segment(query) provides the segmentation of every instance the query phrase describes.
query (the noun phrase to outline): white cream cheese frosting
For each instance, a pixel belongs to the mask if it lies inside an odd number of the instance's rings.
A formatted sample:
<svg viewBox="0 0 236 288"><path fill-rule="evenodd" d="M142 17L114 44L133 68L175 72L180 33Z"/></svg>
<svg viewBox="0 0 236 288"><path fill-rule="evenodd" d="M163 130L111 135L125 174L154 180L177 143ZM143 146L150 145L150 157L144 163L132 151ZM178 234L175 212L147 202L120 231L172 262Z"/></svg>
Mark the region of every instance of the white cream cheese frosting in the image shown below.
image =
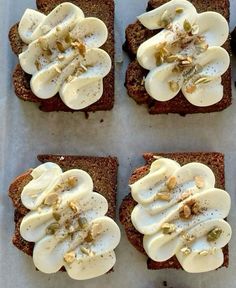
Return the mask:
<svg viewBox="0 0 236 288"><path fill-rule="evenodd" d="M89 174L82 170L75 169L69 170L63 173L60 167L56 164L48 162L39 166L32 171L31 175L33 178L24 188L21 195L21 199L24 206L31 211L23 218L20 228L21 237L30 242L35 242L33 253L33 260L35 265L41 272L48 273L54 273L64 266L69 276L74 279L79 280L90 279L104 274L110 270L114 265L116 261L114 250L117 246L120 240L120 231L118 225L109 217L105 216L108 210L108 204L106 199L100 194L93 192L93 182Z"/></svg>
<svg viewBox="0 0 236 288"><path fill-rule="evenodd" d="M203 107L212 105L220 101L223 96L223 87L221 83L221 76L225 73L229 66L230 62L229 54L225 49L220 47L224 44L228 37L229 31L228 23L224 17L218 13L212 12L197 13L195 7L189 2L185 0L171 0L165 4L149 12L143 14L138 17L139 21L147 28L151 30L156 29L162 29L160 32L140 45L137 52L137 60L142 67L150 71L145 80L145 88L149 95L156 100L161 101L167 101L175 97L180 90L189 102L196 106Z"/></svg>
<svg viewBox="0 0 236 288"><path fill-rule="evenodd" d="M140 233L144 234L143 243L144 248L148 256L155 261L162 262L167 260L175 255L184 270L191 273L197 273L210 271L216 269L222 265L224 260L222 249L230 240L231 236L231 226L224 220L228 215L230 208L231 202L229 194L223 190L215 188L215 177L211 169L207 166L200 163L190 163L181 167L178 163L172 160L164 158L159 158L152 163L148 174L130 186L133 199L138 203L133 210L131 215L131 219L134 226Z"/></svg>
<svg viewBox="0 0 236 288"><path fill-rule="evenodd" d="M32 75L30 83L31 89L38 98L45 99L51 98L59 92L62 101L70 108L75 110L82 109L90 105L99 100L103 93L103 78L109 73L112 64L110 56L103 50L99 48L106 42L108 35L106 24L97 18L91 17L85 17L83 11L73 3L65 2L57 6L48 16L31 9L26 10L19 24L18 31L22 41L28 45L24 51L19 56L20 65L25 72Z"/></svg>

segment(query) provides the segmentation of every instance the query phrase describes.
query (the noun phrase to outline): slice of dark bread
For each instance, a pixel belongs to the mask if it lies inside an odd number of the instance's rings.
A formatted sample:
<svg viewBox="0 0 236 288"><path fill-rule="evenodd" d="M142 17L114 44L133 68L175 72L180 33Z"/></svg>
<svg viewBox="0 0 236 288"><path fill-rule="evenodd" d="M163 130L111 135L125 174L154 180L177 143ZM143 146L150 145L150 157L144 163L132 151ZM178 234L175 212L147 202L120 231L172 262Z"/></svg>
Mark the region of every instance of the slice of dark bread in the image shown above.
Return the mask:
<svg viewBox="0 0 236 288"><path fill-rule="evenodd" d="M224 163L224 155L220 153L179 153L148 153L144 154L144 158L146 162L145 166L136 169L132 174L130 178L129 185L135 182L147 174L149 170L151 163L155 160L154 155L169 158L177 161L180 165L184 165L191 162L197 162L205 164L211 168L215 175L216 179L216 187L223 189L225 188ZM127 237L130 242L137 250L146 255L143 246L143 235L136 230L133 225L131 221L131 214L133 209L137 204L129 193L124 199L120 207L119 215L120 221L124 227ZM152 270L170 268L178 269L182 269L176 257L175 256L164 262L157 262L152 260L148 257L147 263L147 267ZM223 266L228 268L229 256L228 249L228 245L223 249L224 253L224 261Z"/></svg>
<svg viewBox="0 0 236 288"><path fill-rule="evenodd" d="M87 172L92 177L94 184L94 191L95 191L103 195L108 201L108 211L107 215L115 220L116 202L117 174L118 166L118 160L114 157L101 157L79 156L57 155L39 155L38 160L43 163L48 162L53 162L59 165L62 169L64 171L71 169L81 169ZM21 201L21 193L25 185L32 180L32 176L30 174L33 169L30 169L23 173L14 180L10 185L8 194L12 201L15 211L14 222L15 220L15 232L12 241L14 245L28 255L32 255L34 246L34 243L28 242L21 237L19 229L22 218L29 212L23 205Z"/></svg>
<svg viewBox="0 0 236 288"><path fill-rule="evenodd" d="M146 28L137 20L135 23L128 26L126 30L126 41L124 45L124 50L128 52L132 60L127 69L125 85L129 96L133 98L138 104L146 104L150 114L158 114L177 113L181 115L196 113L205 113L219 111L223 110L231 105L232 100L231 79L231 66L222 77L222 83L224 87L224 95L221 101L213 105L206 107L198 107L190 104L181 92L171 100L165 102L157 101L150 97L144 87L144 77L150 72L144 69L143 69L135 59L138 47L144 42L156 34L158 30L151 31ZM205 0L192 0L190 1L195 6L198 12L210 11L215 11L223 15L229 23L229 18L230 14L229 9L230 5L228 0L217 1ZM169 1L167 0L149 0L147 9L148 11L156 8ZM223 47L230 53L230 43L229 38Z"/></svg>
<svg viewBox="0 0 236 288"><path fill-rule="evenodd" d="M96 17L104 21L108 29L108 38L105 44L101 48L105 50L110 55L113 64L110 73L103 79L104 89L102 97L95 103L79 111L88 112L92 112L104 110L112 110L114 103L114 0L102 0L98 2L97 0L52 0L54 1L46 0L36 0L37 7L40 12L47 14L51 11L58 5L63 2L70 2L80 7L84 12L86 16ZM30 88L30 83L31 75L26 74L21 68L19 64L15 68L13 75L13 83L16 95L20 98L27 101L38 103L41 110L46 112L57 111L78 111L71 109L64 104L58 94L50 99L40 99L34 95ZM13 52L17 55L21 53L24 46L24 44L21 40L18 33L18 23L11 27L9 34L9 39Z"/></svg>

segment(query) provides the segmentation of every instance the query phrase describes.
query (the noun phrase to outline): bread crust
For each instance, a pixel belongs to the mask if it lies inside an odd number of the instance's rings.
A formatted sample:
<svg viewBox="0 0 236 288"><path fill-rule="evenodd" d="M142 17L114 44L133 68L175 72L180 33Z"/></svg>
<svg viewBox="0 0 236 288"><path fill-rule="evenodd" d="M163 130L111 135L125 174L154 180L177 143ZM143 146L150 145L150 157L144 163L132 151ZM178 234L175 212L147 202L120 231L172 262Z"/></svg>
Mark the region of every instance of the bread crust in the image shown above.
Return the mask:
<svg viewBox="0 0 236 288"><path fill-rule="evenodd" d="M37 0L36 4L39 11L45 14L47 14L58 5L64 2L70 2L80 7L84 12L86 16L97 17L105 23L108 29L108 38L105 44L101 48L105 50L110 56L112 60L112 67L110 72L103 80L104 89L102 97L95 103L81 110L72 110L64 104L58 94L49 99L40 99L34 95L30 88L30 83L31 75L29 75L22 70L18 63L13 73L13 83L16 96L23 100L33 102L38 104L40 109L45 112L59 111L72 112L80 111L85 112L90 112L110 110L113 108L114 102L114 0L102 0L98 2L97 0L56 0L52 1L48 0ZM11 27L9 33L9 39L12 50L16 55L20 54L25 44L21 40L18 33L18 23L17 23Z"/></svg>
<svg viewBox="0 0 236 288"><path fill-rule="evenodd" d="M64 171L71 169L81 169L87 172L92 177L94 185L94 191L95 191L103 195L108 201L108 211L106 215L114 219L115 219L116 207L117 171L118 173L118 161L116 157L102 157L80 156L56 155L44 154L46 155L38 155L38 160L43 163L48 162L53 162L59 165L62 169ZM12 242L18 249L31 256L33 252L34 244L23 239L20 234L20 224L23 218L29 211L28 209L24 207L21 201L21 193L25 185L32 180L31 174L32 170L31 168L14 179L9 188L8 194L12 201L15 210L14 214L15 230L12 240Z"/></svg>
<svg viewBox="0 0 236 288"><path fill-rule="evenodd" d="M146 28L137 20L135 23L128 26L126 30L126 41L124 45L124 50L127 51L132 61L127 68L125 86L126 86L128 95L135 100L137 104L145 104L148 108L149 114L158 114L177 113L183 116L187 114L200 113L205 113L221 111L231 105L232 101L231 78L231 65L221 79L224 87L224 95L221 101L213 105L206 107L198 107L191 104L184 96L181 91L177 96L170 100L164 102L158 101L149 96L145 89L143 80L149 72L141 67L137 61L135 60L138 47L144 42L150 38L158 32L158 30L151 31ZM198 12L203 12L207 10L213 10L223 15L229 23L229 9L230 5L228 0L217 1L205 0L190 0L196 8ZM154 9L169 1L167 0L149 0L147 8L148 11ZM223 46L231 54L230 45L230 37Z"/></svg>
<svg viewBox="0 0 236 288"><path fill-rule="evenodd" d="M197 162L202 163L210 167L215 174L216 182L216 187L221 189L225 189L224 162L224 155L220 153L206 153L202 152L190 153L184 153L145 153L143 156L145 161L145 165L135 169L130 178L129 183L130 185L145 176L149 171L151 163L155 160L154 155L169 158L177 161L180 165L184 165L191 162ZM131 214L133 209L137 204L133 199L130 192L123 200L119 210L119 218L121 223L124 227L127 237L130 243L139 251L147 256L146 252L144 251L143 244L143 235L136 230L133 225L131 221ZM156 270L169 268L176 269L183 269L175 256L164 262L158 262L154 261L149 258L147 260L147 268L152 270ZM224 255L224 262L222 266L228 267L229 260L228 245L223 249Z"/></svg>

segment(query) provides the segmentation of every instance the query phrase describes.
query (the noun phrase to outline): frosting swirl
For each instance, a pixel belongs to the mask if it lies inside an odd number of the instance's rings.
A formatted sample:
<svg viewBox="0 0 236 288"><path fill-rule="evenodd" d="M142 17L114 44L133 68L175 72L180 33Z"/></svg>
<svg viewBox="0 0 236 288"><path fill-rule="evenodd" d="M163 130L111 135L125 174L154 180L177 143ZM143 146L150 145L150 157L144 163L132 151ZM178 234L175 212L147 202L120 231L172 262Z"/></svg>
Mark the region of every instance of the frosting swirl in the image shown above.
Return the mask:
<svg viewBox="0 0 236 288"><path fill-rule="evenodd" d="M144 248L149 257L155 261L161 262L167 260L175 255L183 268L188 272L195 273L211 271L216 269L222 265L224 260L222 249L230 240L231 236L231 227L224 219L229 213L231 202L229 194L223 190L215 188L215 178L213 173L209 167L200 163L190 163L181 167L178 163L172 160L164 158L159 158L152 163L148 174L130 186L131 190L132 196L138 203L133 210L131 216L132 223L139 232L144 234L143 243Z"/></svg>
<svg viewBox="0 0 236 288"><path fill-rule="evenodd" d="M85 171L76 169L70 170L63 173L60 167L53 163L48 162L39 166L33 170L31 174L33 178L24 188L21 195L21 200L25 207L31 210L23 219L20 228L21 235L26 241L35 242L33 254L33 260L36 267L41 271L45 273L56 273L63 265L69 276L74 279L81 280L93 278L105 274L114 266L116 259L114 251L120 240L120 230L116 223L109 217L105 216L108 209L108 204L106 199L100 194L93 192L93 182L91 178Z"/></svg>
<svg viewBox="0 0 236 288"><path fill-rule="evenodd" d="M228 24L225 18L217 12L206 12L198 14L194 6L189 2L185 0L173 0L149 12L145 13L138 17L139 21L148 29L163 29L163 30L139 46L137 53L137 60L142 67L150 71L145 80L145 86L146 90L150 96L159 101L168 101L177 95L180 90L189 102L196 106L203 107L212 105L220 101L223 96L223 87L221 83L221 77L229 67L230 59L226 50L221 47L227 39L229 32Z"/></svg>
<svg viewBox="0 0 236 288"><path fill-rule="evenodd" d="M33 75L30 82L31 89L36 96L42 99L48 99L59 93L62 100L68 107L75 110L84 108L99 100L103 93L103 79L109 72L111 68L111 60L109 55L103 50L98 48L106 42L108 35L107 27L99 18L89 17L85 18L83 11L80 8L73 4L65 2L59 5L53 10L47 16L37 11L30 9L26 10L19 24L18 32L21 38L28 46L19 56L20 65L26 73Z"/></svg>

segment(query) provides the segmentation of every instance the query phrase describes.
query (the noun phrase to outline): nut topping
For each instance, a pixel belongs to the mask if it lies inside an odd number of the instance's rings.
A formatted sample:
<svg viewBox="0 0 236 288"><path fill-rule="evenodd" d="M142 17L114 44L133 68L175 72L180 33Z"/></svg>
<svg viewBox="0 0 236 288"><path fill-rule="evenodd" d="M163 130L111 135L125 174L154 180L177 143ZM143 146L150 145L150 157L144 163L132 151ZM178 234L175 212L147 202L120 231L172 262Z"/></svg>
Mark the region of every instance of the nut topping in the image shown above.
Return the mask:
<svg viewBox="0 0 236 288"><path fill-rule="evenodd" d="M173 80L172 80L168 82L170 90L173 92L178 92L180 88L179 84L177 84L179 83Z"/></svg>
<svg viewBox="0 0 236 288"><path fill-rule="evenodd" d="M193 194L192 193L190 190L188 191L183 192L180 196L180 200L184 200Z"/></svg>
<svg viewBox="0 0 236 288"><path fill-rule="evenodd" d="M73 263L76 257L76 255L74 251L70 251L72 252L69 252L64 255L64 259L66 263L70 264Z"/></svg>
<svg viewBox="0 0 236 288"><path fill-rule="evenodd" d="M162 65L164 63L164 59L160 52L156 52L155 54L156 64L158 66Z"/></svg>
<svg viewBox="0 0 236 288"><path fill-rule="evenodd" d="M46 235L52 235L56 233L56 232L60 227L59 223L55 222L53 223L51 223L46 229Z"/></svg>
<svg viewBox="0 0 236 288"><path fill-rule="evenodd" d="M200 213L201 211L201 209L198 203L194 200L190 200L190 201L183 205L179 212L179 217L186 220L190 219L193 215L196 215Z"/></svg>
<svg viewBox="0 0 236 288"><path fill-rule="evenodd" d="M170 234L176 231L176 226L173 224L168 223L164 223L161 227L163 234Z"/></svg>
<svg viewBox="0 0 236 288"><path fill-rule="evenodd" d="M78 211L78 208L75 203L76 202L70 201L68 204L69 208L75 213L79 212Z"/></svg>
<svg viewBox="0 0 236 288"><path fill-rule="evenodd" d="M209 242L213 242L217 240L221 235L223 231L222 230L222 229L216 227L207 234L207 241Z"/></svg>
<svg viewBox="0 0 236 288"><path fill-rule="evenodd" d="M103 227L101 223L95 223L92 225L91 234L93 239L94 239L99 235L102 233L103 229Z"/></svg>
<svg viewBox="0 0 236 288"><path fill-rule="evenodd" d="M56 221L60 221L61 217L60 213L59 213L55 211L53 212L53 216Z"/></svg>
<svg viewBox="0 0 236 288"><path fill-rule="evenodd" d="M186 19L184 22L183 27L186 32L191 32L192 28L192 27L189 21Z"/></svg>
<svg viewBox="0 0 236 288"><path fill-rule="evenodd" d="M192 242L197 238L193 235L191 235L186 232L185 231L182 235L182 237L185 241L190 242Z"/></svg>
<svg viewBox="0 0 236 288"><path fill-rule="evenodd" d="M190 85L186 87L186 92L191 94L195 92L197 88L196 85Z"/></svg>
<svg viewBox="0 0 236 288"><path fill-rule="evenodd" d="M169 190L173 190L176 186L177 184L177 180L175 176L170 177L167 181L166 184L166 185Z"/></svg>
<svg viewBox="0 0 236 288"><path fill-rule="evenodd" d="M61 52L65 52L65 49L61 41L57 40L56 43L57 49Z"/></svg>
<svg viewBox="0 0 236 288"><path fill-rule="evenodd" d="M90 256L94 255L94 252L93 252L89 249L84 246L80 246L80 249L82 253L88 256Z"/></svg>
<svg viewBox="0 0 236 288"><path fill-rule="evenodd" d="M195 183L198 189L199 188L200 189L204 187L204 181L203 177L199 176L197 176L194 178L195 182Z"/></svg>
<svg viewBox="0 0 236 288"><path fill-rule="evenodd" d="M86 52L86 47L82 42L76 41L74 42L72 42L71 45L73 48L78 49L80 55L84 57Z"/></svg>
<svg viewBox="0 0 236 288"><path fill-rule="evenodd" d="M165 27L166 27L170 24L172 20L168 11L169 10L165 10L161 17L160 26Z"/></svg>
<svg viewBox="0 0 236 288"><path fill-rule="evenodd" d="M164 193L160 192L156 194L154 198L154 201L157 200L170 201L171 199L171 194L167 192L165 193L166 192L162 192Z"/></svg>
<svg viewBox="0 0 236 288"><path fill-rule="evenodd" d="M211 78L207 77L203 77L199 78L198 80L196 80L194 84L197 85L201 84L205 84L211 82Z"/></svg>
<svg viewBox="0 0 236 288"><path fill-rule="evenodd" d="M39 61L37 60L36 59L34 63L35 65L37 70L40 70L41 69L41 65Z"/></svg>
<svg viewBox="0 0 236 288"><path fill-rule="evenodd" d="M91 231L89 231L87 235L84 240L84 241L89 243L93 241L94 239L91 233Z"/></svg>
<svg viewBox="0 0 236 288"><path fill-rule="evenodd" d="M186 246L184 247L180 250L183 254L187 256L188 255L191 253L191 249L188 247Z"/></svg>
<svg viewBox="0 0 236 288"><path fill-rule="evenodd" d="M86 218L84 217L79 217L78 220L79 227L82 229L86 228L88 226L88 222Z"/></svg>
<svg viewBox="0 0 236 288"><path fill-rule="evenodd" d="M207 256L209 253L209 251L205 250L202 251L198 254L202 256Z"/></svg>
<svg viewBox="0 0 236 288"><path fill-rule="evenodd" d="M70 188L74 188L77 184L77 178L75 177L68 177L68 180L67 178L66 183L69 187Z"/></svg>
<svg viewBox="0 0 236 288"><path fill-rule="evenodd" d="M50 206L57 204L59 200L59 197L57 193L51 193L47 195L44 201L44 204Z"/></svg>
<svg viewBox="0 0 236 288"><path fill-rule="evenodd" d="M177 7L175 10L176 14L180 14L183 13L184 9L180 7Z"/></svg>

